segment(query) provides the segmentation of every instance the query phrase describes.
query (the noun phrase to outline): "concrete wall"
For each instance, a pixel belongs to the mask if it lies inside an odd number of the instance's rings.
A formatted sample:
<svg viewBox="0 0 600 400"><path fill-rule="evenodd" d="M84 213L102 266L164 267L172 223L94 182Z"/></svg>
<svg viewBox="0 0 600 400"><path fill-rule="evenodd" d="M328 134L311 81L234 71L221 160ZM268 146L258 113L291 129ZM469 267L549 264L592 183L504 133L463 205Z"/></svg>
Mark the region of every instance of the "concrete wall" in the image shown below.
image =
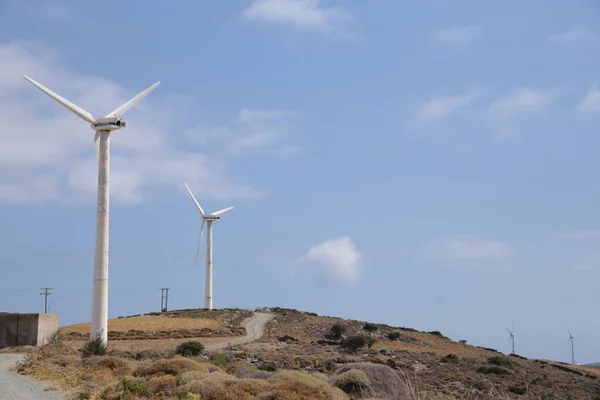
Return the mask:
<svg viewBox="0 0 600 400"><path fill-rule="evenodd" d="M7 313L0 313L0 348L26 345L39 346L49 343L53 335L57 332L59 327L57 314L29 314Z"/></svg>

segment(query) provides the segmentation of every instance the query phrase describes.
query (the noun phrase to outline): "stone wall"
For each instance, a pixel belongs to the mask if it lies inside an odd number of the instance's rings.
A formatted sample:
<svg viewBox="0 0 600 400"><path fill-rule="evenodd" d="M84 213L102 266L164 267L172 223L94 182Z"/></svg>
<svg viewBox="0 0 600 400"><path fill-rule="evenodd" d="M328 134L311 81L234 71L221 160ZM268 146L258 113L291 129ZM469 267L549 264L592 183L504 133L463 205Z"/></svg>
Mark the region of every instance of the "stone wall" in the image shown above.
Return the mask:
<svg viewBox="0 0 600 400"><path fill-rule="evenodd" d="M4 313L0 313L0 348L28 345L35 346L41 346L48 343L57 332L59 327L57 314L36 314Z"/></svg>

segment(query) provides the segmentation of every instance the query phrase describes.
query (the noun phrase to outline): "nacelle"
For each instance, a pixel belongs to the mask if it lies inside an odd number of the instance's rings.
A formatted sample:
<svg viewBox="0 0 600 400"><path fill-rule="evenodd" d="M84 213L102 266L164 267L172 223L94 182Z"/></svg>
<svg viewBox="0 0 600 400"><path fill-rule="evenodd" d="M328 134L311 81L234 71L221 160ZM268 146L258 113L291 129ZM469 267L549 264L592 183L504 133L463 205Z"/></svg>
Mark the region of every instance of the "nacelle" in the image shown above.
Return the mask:
<svg viewBox="0 0 600 400"><path fill-rule="evenodd" d="M219 216L207 215L205 215L204 218L204 220L208 221L212 221L219 220L220 218Z"/></svg>
<svg viewBox="0 0 600 400"><path fill-rule="evenodd" d="M95 121L91 126L94 130L104 130L111 131L120 129L126 127L126 122L122 118L118 117L111 118L100 118Z"/></svg>

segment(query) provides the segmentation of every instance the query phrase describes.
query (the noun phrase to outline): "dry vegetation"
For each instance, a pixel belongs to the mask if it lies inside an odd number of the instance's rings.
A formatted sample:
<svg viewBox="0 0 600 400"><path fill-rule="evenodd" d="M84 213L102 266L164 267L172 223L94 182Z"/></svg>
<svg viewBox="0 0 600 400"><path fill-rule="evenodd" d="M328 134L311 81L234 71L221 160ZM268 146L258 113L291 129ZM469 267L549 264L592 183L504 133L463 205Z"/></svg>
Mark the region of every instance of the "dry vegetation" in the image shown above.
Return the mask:
<svg viewBox="0 0 600 400"><path fill-rule="evenodd" d="M137 315L109 320L108 333L109 340L140 340L163 339L182 339L198 337L220 337L245 335L245 330L239 326L243 320L253 314L247 310L231 309L223 309L221 310L180 310L161 313L151 313L147 315ZM61 327L60 332L64 340L80 341L89 335L90 323L83 323L69 326Z"/></svg>
<svg viewBox="0 0 600 400"><path fill-rule="evenodd" d="M600 385L594 369L506 355L491 350L451 341L438 332L420 332L410 329L345 320L285 309L269 309L277 315L268 325L262 340L218 353L207 352L199 356L186 358L175 355L176 342L164 340L146 341L159 345L150 350L117 351L116 346L129 340L112 341L110 354L85 358L70 346L57 344L31 350L28 360L18 367L19 372L39 379L52 380L62 388L69 390L74 399L219 399L295 400L356 399L429 400L454 399L579 399L600 400ZM362 335L366 345L353 351L347 344L357 335ZM331 327L341 325L339 337L331 337ZM207 318L199 312L190 312L197 318ZM239 323L250 315L246 313L234 322ZM174 313L169 318L182 318ZM210 339L201 338L203 344Z"/></svg>
<svg viewBox="0 0 600 400"><path fill-rule="evenodd" d="M140 316L136 317L113 319L109 320L108 327L109 331L114 332L126 332L132 330L146 332L150 331L169 330L198 330L207 328L215 330L221 328L219 322L215 320L198 318L194 319L188 318L170 318L162 316ZM83 323L74 325L66 326L61 328L61 334L66 335L73 333L89 334L90 328L90 323Z"/></svg>

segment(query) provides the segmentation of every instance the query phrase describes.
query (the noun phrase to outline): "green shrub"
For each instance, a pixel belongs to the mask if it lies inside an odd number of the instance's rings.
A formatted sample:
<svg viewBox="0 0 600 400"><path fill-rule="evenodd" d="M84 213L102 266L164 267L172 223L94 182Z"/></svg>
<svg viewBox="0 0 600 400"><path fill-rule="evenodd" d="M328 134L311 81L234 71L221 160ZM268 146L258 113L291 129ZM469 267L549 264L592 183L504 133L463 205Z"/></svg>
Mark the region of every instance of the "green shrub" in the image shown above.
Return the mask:
<svg viewBox="0 0 600 400"><path fill-rule="evenodd" d="M84 357L88 357L94 355L106 355L108 351L107 343L104 342L101 337L97 337L88 341L83 347L82 352Z"/></svg>
<svg viewBox="0 0 600 400"><path fill-rule="evenodd" d="M262 364L257 367L258 370L265 371L273 372L277 371L277 367L275 365L267 363L263 364Z"/></svg>
<svg viewBox="0 0 600 400"><path fill-rule="evenodd" d="M440 359L440 362L443 363L457 363L459 360L458 356L454 354L448 354Z"/></svg>
<svg viewBox="0 0 600 400"><path fill-rule="evenodd" d="M350 351L356 351L364 347L371 347L375 342L375 340L369 336L365 335L354 335L356 336L351 336L341 341L341 346Z"/></svg>
<svg viewBox="0 0 600 400"><path fill-rule="evenodd" d="M182 356L188 357L189 356L197 356L201 355L205 348L200 342L194 341L190 341L179 344L176 349L176 353Z"/></svg>
<svg viewBox="0 0 600 400"><path fill-rule="evenodd" d="M365 323L364 327L363 325L363 330L364 330L368 332L374 332L378 330L379 328L376 324L370 323Z"/></svg>
<svg viewBox="0 0 600 400"><path fill-rule="evenodd" d="M488 362L494 365L510 369L514 369L515 365L512 361L506 358L499 356L493 356L489 358L488 357Z"/></svg>
<svg viewBox="0 0 600 400"><path fill-rule="evenodd" d="M88 392L80 392L77 396L78 400L87 400L91 399L91 394Z"/></svg>
<svg viewBox="0 0 600 400"><path fill-rule="evenodd" d="M431 332L427 332L430 334L441 338L445 338L445 336L439 331L429 331Z"/></svg>
<svg viewBox="0 0 600 400"><path fill-rule="evenodd" d="M224 354L213 354L209 357L209 361L214 365L218 367L224 368L226 367L232 362L231 358Z"/></svg>
<svg viewBox="0 0 600 400"><path fill-rule="evenodd" d="M132 380L123 379L122 381L123 389L126 391L133 393L137 395L150 397L152 394L151 390L144 386L138 383L131 381Z"/></svg>
<svg viewBox="0 0 600 400"><path fill-rule="evenodd" d="M346 331L346 327L338 324L336 324L331 327L330 332L330 336L334 339L341 339L344 334Z"/></svg>
<svg viewBox="0 0 600 400"><path fill-rule="evenodd" d="M519 386L513 385L515 386L510 386L508 389L508 391L514 394L521 395L523 395L527 393L527 388L524 386Z"/></svg>
<svg viewBox="0 0 600 400"><path fill-rule="evenodd" d="M497 366L493 366L491 367L480 367L476 369L476 372L484 374L509 375L511 373L507 370L501 367Z"/></svg>
<svg viewBox="0 0 600 400"><path fill-rule="evenodd" d="M399 339L401 337L401 333L396 331L392 332L390 332L387 336L389 340L395 341Z"/></svg>

